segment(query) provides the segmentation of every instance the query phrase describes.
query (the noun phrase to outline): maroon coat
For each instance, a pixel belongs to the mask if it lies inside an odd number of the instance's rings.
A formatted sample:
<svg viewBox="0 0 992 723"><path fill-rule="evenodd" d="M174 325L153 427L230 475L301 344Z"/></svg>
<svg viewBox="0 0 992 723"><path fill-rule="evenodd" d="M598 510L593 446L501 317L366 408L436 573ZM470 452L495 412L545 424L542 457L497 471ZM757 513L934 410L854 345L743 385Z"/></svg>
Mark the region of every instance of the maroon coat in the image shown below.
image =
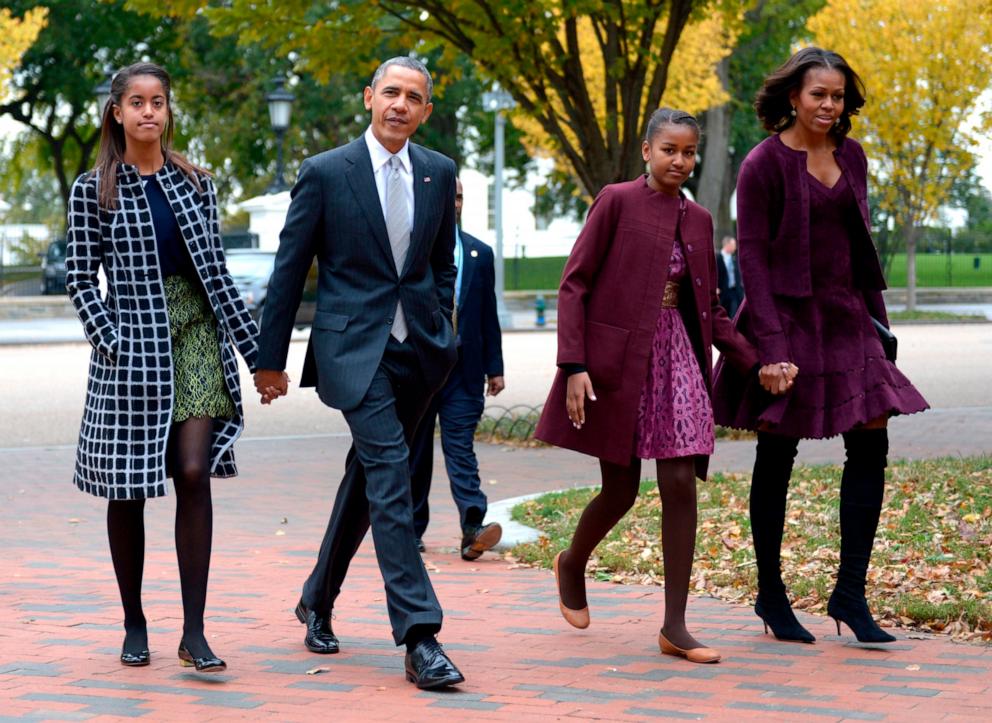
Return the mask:
<svg viewBox="0 0 992 723"><path fill-rule="evenodd" d="M558 297L558 364L582 364L587 368L598 401L586 401L586 424L577 431L567 417L565 405L567 375L559 368L535 433L537 439L619 464L629 464L635 453L635 431L640 393L647 377L650 354L675 241L680 200L652 190L644 178L605 187L596 199L564 269ZM711 347L713 343L742 370L752 369L758 356L748 341L736 331L717 299L717 282L711 217L703 207L689 201L680 230L688 268L680 298L680 311L709 388L712 365ZM705 477L707 457L699 458L696 472Z"/></svg>

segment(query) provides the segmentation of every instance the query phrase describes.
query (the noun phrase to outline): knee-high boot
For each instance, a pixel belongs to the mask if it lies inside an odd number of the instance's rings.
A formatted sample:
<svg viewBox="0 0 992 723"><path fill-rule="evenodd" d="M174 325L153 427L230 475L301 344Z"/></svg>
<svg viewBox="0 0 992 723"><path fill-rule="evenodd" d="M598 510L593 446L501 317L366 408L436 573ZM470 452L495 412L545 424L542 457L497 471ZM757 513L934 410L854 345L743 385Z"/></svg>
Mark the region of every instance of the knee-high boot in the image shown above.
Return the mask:
<svg viewBox="0 0 992 723"><path fill-rule="evenodd" d="M798 446L798 438L759 432L749 500L751 526L758 572L758 593L754 611L765 622L765 632L770 627L778 640L813 643L816 638L798 622L791 608L781 576L780 553L785 518L787 491Z"/></svg>
<svg viewBox="0 0 992 723"><path fill-rule="evenodd" d="M841 549L837 583L828 603L827 614L835 620L840 635L840 622L847 624L860 642L881 643L894 642L895 638L881 629L874 621L865 598L866 577L882 504L888 440L886 429L853 430L844 435L846 458L841 484L840 509Z"/></svg>

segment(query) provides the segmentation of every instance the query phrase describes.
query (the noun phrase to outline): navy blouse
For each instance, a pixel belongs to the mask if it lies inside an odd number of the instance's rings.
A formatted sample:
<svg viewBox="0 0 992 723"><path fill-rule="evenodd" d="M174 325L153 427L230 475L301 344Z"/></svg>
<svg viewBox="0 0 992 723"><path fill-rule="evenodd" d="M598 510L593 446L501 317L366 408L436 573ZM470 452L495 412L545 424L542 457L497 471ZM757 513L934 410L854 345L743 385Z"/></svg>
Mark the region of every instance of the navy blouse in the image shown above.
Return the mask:
<svg viewBox="0 0 992 723"><path fill-rule="evenodd" d="M149 203L155 234L161 272L163 277L179 274L190 277L195 276L195 269L172 209L165 194L154 175L142 176L145 194Z"/></svg>

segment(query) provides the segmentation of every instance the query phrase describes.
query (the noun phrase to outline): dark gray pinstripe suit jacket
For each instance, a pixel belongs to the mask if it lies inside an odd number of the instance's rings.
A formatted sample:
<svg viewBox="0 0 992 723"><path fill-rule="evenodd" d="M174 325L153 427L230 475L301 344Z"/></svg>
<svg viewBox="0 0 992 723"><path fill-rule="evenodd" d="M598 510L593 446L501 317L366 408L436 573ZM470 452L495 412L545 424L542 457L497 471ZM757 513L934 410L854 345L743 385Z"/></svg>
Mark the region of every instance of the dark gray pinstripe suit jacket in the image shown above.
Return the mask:
<svg viewBox="0 0 992 723"><path fill-rule="evenodd" d="M317 307L301 385L317 386L320 399L331 407L348 410L358 405L367 391L387 343L397 302L401 299L409 330L408 342L414 346L430 393L440 388L457 358L451 320L456 269L453 262L455 165L448 157L410 143L414 194L414 224L404 270L397 274L376 187L369 152L363 136L350 143L304 160L295 186L269 287L260 340L258 369L284 370L295 314L313 256L317 256L319 273Z"/></svg>

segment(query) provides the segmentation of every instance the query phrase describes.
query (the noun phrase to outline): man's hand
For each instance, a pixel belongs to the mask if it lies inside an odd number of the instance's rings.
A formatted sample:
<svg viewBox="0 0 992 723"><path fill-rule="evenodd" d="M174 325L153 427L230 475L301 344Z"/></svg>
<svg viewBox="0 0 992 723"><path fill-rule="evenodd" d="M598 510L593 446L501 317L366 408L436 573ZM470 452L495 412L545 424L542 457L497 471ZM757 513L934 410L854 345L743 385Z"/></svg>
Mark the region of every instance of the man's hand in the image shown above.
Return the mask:
<svg viewBox="0 0 992 723"><path fill-rule="evenodd" d="M798 373L798 368L790 362L780 362L762 366L759 370L759 382L765 390L774 395L783 394L791 388Z"/></svg>
<svg viewBox="0 0 992 723"><path fill-rule="evenodd" d="M566 410L568 417L576 429L580 429L585 423L585 400L596 401L595 395L589 374L585 371L569 375L567 382L566 403Z"/></svg>
<svg viewBox="0 0 992 723"><path fill-rule="evenodd" d="M494 376L487 379L488 384L486 392L487 396L496 396L505 389L505 382L503 376Z"/></svg>
<svg viewBox="0 0 992 723"><path fill-rule="evenodd" d="M285 371L267 370L257 370L254 375L254 382L256 390L261 396L261 404L270 404L275 399L288 393L289 378Z"/></svg>

